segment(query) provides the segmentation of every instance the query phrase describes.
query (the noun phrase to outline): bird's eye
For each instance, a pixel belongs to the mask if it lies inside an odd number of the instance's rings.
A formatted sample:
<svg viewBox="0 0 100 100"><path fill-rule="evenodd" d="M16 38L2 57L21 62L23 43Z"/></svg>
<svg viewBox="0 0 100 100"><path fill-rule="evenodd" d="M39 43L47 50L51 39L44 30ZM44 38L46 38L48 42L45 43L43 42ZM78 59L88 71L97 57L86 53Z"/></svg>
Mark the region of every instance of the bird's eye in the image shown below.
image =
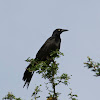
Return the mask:
<svg viewBox="0 0 100 100"><path fill-rule="evenodd" d="M58 31L61 31L59 28Z"/></svg>

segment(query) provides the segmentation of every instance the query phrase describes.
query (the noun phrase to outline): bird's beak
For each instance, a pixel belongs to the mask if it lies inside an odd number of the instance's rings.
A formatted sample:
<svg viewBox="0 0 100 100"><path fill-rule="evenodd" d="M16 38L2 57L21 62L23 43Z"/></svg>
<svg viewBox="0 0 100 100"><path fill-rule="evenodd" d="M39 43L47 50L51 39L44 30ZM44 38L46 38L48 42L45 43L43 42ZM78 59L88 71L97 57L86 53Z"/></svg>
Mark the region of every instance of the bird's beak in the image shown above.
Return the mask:
<svg viewBox="0 0 100 100"><path fill-rule="evenodd" d="M62 32L66 31L70 31L69 30L65 29L62 29Z"/></svg>

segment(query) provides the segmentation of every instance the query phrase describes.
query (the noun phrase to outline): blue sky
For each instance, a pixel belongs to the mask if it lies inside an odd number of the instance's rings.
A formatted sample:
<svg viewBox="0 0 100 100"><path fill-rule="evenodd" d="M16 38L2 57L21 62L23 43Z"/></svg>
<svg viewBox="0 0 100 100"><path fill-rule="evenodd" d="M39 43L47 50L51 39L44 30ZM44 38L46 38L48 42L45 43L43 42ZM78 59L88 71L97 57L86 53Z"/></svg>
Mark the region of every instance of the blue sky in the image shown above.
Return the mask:
<svg viewBox="0 0 100 100"><path fill-rule="evenodd" d="M24 82L22 80L23 74L28 64L28 63L24 61L29 57L34 58L37 52L47 38L51 36L54 29L59 28L69 29L69 32L65 32L61 35L62 41L61 46L61 50L64 54L65 55L57 60L60 64L59 69L59 74L66 73L67 73L72 76L70 81L70 85L68 87L61 85L56 89L62 93L59 98L59 100L64 100L68 99L68 98L67 94L70 92L68 88L69 87L73 89L73 93L77 94L79 100L99 100L100 82L100 77L97 78L93 76L95 74L86 68L84 68L84 62L87 61L87 56L90 56L94 60L100 62L100 45L99 47L100 39L100 1L98 0L42 0L0 0L0 69L1 67L0 74L0 99L5 96L8 92L11 92L17 96L15 97L20 97L24 100L30 100L32 92L37 84L38 86L41 82L43 85L45 81L43 79L42 80L40 75L34 74L34 77L33 77L28 90L25 87L23 90L23 86ZM45 86L44 84L41 88L43 92L39 94L41 95L41 100L46 100L45 96L49 96L46 90L45 91Z"/></svg>

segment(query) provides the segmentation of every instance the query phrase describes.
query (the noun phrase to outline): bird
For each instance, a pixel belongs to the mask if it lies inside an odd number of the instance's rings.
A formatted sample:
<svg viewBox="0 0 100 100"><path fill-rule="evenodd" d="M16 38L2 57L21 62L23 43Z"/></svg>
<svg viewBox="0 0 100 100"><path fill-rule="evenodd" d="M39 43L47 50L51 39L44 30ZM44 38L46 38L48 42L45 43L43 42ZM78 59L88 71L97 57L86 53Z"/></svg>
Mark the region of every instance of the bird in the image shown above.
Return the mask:
<svg viewBox="0 0 100 100"><path fill-rule="evenodd" d="M59 29L55 29L53 32L52 36L48 38L44 44L42 46L37 53L35 59L38 59L40 61L45 61L49 59L50 58L50 54L52 51L56 51L57 49L60 50L61 40L60 36L62 32L69 31L66 29L57 28ZM31 62L27 67L23 75L23 76L22 80L25 81L23 88L25 87L26 84L28 89L31 80L34 73L34 71L29 71L28 69L32 67L32 66ZM35 68L35 65L34 66Z"/></svg>

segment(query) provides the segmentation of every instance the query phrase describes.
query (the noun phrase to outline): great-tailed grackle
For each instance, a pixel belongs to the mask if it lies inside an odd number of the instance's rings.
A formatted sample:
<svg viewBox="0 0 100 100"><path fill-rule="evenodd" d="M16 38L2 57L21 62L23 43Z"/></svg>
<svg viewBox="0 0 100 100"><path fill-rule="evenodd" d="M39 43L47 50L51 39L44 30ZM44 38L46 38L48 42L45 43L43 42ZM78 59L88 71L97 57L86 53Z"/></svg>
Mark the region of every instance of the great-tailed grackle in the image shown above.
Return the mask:
<svg viewBox="0 0 100 100"><path fill-rule="evenodd" d="M50 59L50 54L53 50L54 51L58 49L59 50L60 49L60 45L61 41L60 34L65 31L69 31L65 29L57 29L55 30L54 31L51 37L46 40L46 41L40 49L36 55L36 58L34 59L40 59L38 60L43 61L48 60L49 57ZM23 87L27 84L27 89L29 85L29 84L34 73L34 72L35 71L31 72L27 69L32 67L31 62L26 69L25 73L24 71L23 79L25 82L24 86Z"/></svg>

